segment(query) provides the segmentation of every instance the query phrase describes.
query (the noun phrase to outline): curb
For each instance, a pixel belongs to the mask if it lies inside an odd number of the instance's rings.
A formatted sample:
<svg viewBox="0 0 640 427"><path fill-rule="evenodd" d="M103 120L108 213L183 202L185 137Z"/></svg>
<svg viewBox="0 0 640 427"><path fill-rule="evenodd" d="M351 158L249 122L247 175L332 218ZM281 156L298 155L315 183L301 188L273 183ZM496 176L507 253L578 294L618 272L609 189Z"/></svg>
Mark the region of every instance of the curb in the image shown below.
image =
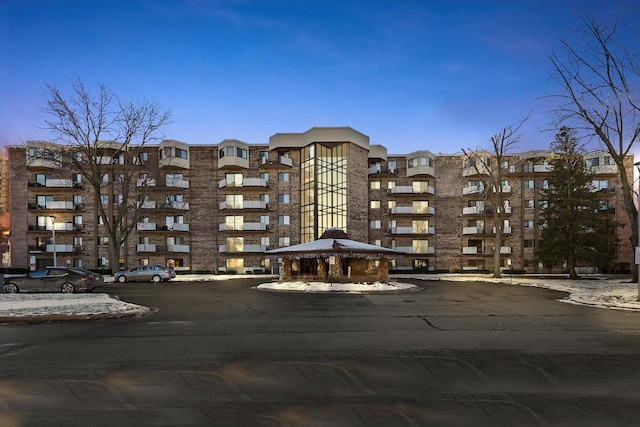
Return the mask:
<svg viewBox="0 0 640 427"><path fill-rule="evenodd" d="M147 315L154 314L160 310L156 308L146 308L143 310L137 310L128 312L116 313L106 313L77 315L57 315L55 314L43 316L22 316L0 317L0 324L8 324L21 323L25 324L50 323L68 321L81 321L94 320L113 319L137 317L142 317Z"/></svg>

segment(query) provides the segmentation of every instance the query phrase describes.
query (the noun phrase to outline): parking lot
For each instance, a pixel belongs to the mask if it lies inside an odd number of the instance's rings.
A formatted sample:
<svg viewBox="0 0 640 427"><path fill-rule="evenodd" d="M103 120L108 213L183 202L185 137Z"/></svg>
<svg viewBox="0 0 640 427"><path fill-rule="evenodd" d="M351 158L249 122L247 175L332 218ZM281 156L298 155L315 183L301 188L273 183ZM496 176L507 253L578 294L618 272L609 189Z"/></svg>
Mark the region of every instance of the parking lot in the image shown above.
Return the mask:
<svg viewBox="0 0 640 427"><path fill-rule="evenodd" d="M493 284L413 281L423 289L418 292L390 294L318 294L265 292L254 289L261 279L239 279L222 282L177 282L116 285L106 288L121 300L158 309L154 314L131 318L0 326L0 425L297 425L306 426L397 425L636 425L640 406L640 313L591 308L561 303L562 293L549 290Z"/></svg>

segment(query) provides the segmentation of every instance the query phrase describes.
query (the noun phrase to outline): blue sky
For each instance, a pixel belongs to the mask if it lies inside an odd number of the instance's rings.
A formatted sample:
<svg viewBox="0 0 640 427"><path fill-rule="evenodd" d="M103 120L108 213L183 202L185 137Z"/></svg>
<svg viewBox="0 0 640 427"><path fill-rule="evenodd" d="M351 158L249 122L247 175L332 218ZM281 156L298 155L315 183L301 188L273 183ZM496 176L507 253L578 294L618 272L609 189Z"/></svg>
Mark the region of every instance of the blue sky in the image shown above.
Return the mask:
<svg viewBox="0 0 640 427"><path fill-rule="evenodd" d="M193 144L216 144L228 137L251 143L267 143L271 135L281 132L303 132L314 126L349 126L369 136L372 144L385 144L390 154L424 150L446 153L459 152L461 148L488 147L489 138L504 127L515 123L531 112L531 118L522 129L521 151L534 148L547 149L554 133L540 131L549 127L554 100L546 96L558 93L559 88L551 79L550 53L560 48L559 40L579 23L575 13L587 9L604 20L631 9L634 2L626 0L593 1L555 0L482 1L340 0L130 0L126 1L38 0L0 0L0 145L9 145L49 137L40 127L44 117L39 109L45 104L42 89L46 82L66 89L68 78L78 77L87 85L102 83L125 99L149 99L172 111L172 124L164 129L165 137Z"/></svg>

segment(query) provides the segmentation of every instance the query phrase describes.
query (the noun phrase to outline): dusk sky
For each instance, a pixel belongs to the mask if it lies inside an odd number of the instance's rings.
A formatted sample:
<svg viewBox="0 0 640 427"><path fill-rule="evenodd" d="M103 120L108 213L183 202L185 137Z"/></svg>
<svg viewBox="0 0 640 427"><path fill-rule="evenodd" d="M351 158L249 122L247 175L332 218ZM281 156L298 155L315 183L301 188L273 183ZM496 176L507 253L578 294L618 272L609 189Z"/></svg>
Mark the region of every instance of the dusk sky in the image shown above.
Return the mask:
<svg viewBox="0 0 640 427"><path fill-rule="evenodd" d="M12 145L50 137L42 128L45 82L67 90L69 78L79 77L89 87L102 83L124 99L155 101L172 112L172 123L164 129L164 137L192 144L217 144L226 138L265 144L274 133L303 132L314 126L349 126L370 137L370 143L386 145L389 154L423 150L454 154L464 148L488 147L489 138L504 127L520 121L531 111L531 118L523 128L520 150L548 149L554 133L540 131L549 128L554 99L561 89L552 80L551 53L560 51L560 40L580 23L575 13L587 10L602 20L639 12L635 1L623 0L414 1L406 0L170 0L85 1L79 0L0 0L0 145Z"/></svg>

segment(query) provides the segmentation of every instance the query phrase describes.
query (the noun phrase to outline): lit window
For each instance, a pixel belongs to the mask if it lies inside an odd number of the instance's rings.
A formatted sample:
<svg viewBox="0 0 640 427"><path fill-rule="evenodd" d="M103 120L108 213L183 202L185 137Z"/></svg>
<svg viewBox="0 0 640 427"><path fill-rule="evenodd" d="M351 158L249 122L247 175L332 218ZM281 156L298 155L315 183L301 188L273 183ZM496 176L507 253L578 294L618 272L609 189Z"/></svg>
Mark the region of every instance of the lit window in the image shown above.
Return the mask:
<svg viewBox="0 0 640 427"><path fill-rule="evenodd" d="M286 246L290 246L290 237L279 237L279 242L278 242L280 247Z"/></svg>
<svg viewBox="0 0 640 427"><path fill-rule="evenodd" d="M371 181L370 186L370 188L375 190L380 189L380 181Z"/></svg>
<svg viewBox="0 0 640 427"><path fill-rule="evenodd" d="M370 201L370 208L373 209L379 209L380 207L380 201L378 200L374 200Z"/></svg>

